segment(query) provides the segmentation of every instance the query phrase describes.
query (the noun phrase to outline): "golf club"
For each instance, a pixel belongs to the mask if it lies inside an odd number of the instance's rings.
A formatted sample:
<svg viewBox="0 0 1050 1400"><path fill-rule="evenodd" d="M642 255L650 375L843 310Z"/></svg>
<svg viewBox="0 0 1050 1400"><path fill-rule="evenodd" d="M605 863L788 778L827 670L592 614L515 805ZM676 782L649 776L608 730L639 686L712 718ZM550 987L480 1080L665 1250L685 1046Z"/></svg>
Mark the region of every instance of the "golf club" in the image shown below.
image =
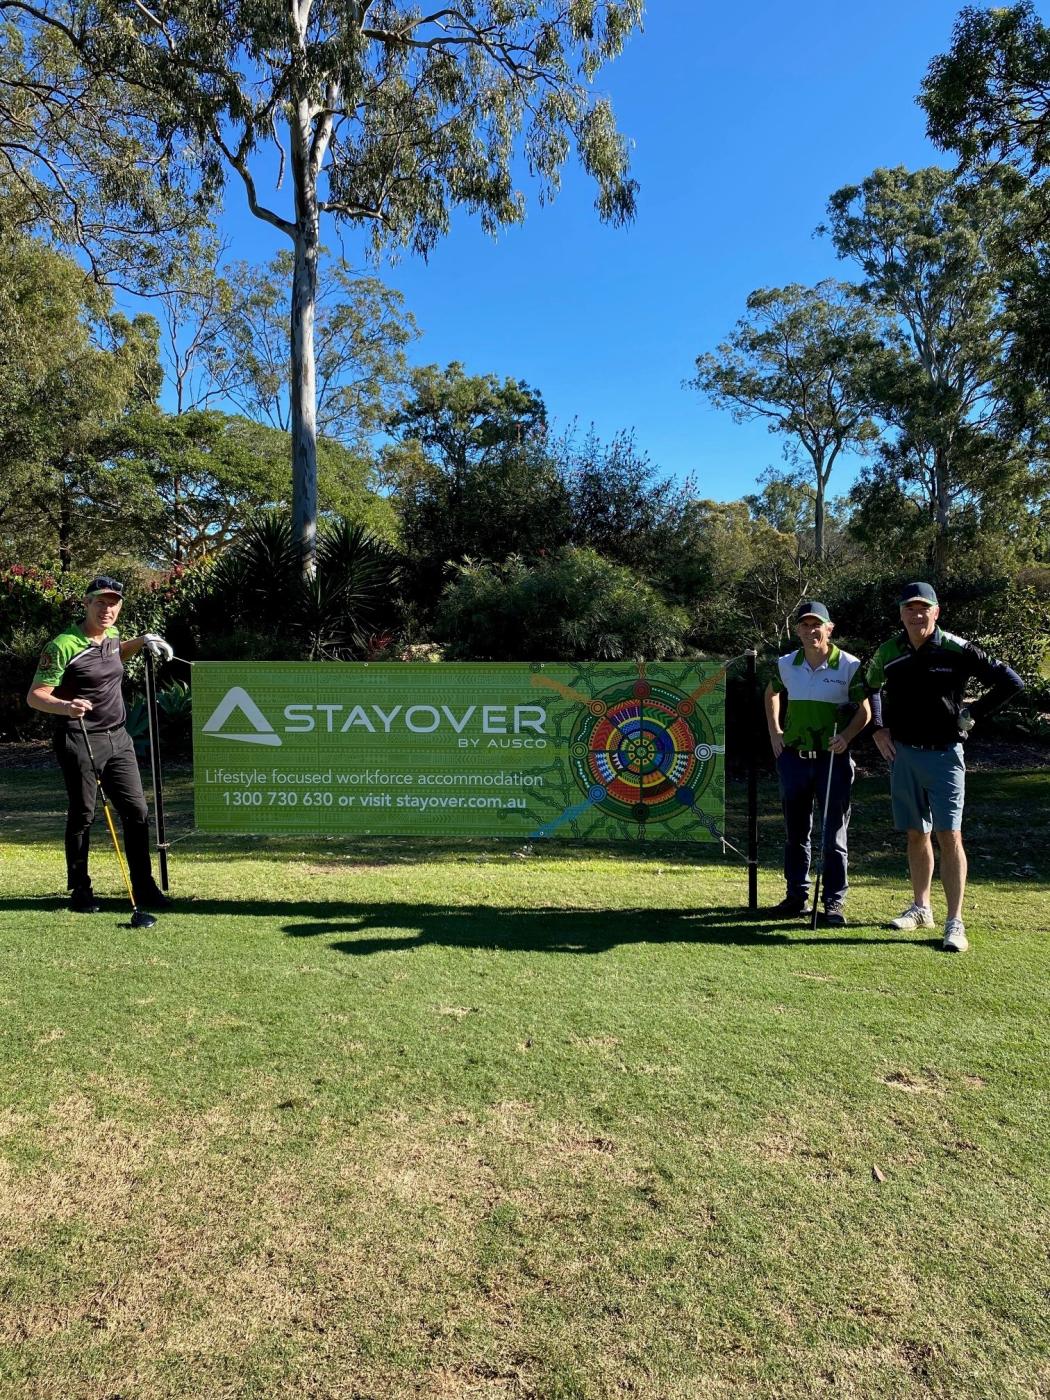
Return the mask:
<svg viewBox="0 0 1050 1400"><path fill-rule="evenodd" d="M827 780L820 831L820 842L816 862L816 872L814 886L814 896L811 914L811 928L816 929L817 923L820 886L823 873L825 835L828 809L829 805L833 766L836 755L829 747L829 759ZM833 728L832 741L837 737L837 720Z"/></svg>
<svg viewBox="0 0 1050 1400"><path fill-rule="evenodd" d="M161 889L167 894L169 887L163 801L163 780L159 734L159 719L157 705L155 679L155 661L151 650L146 647L146 675L147 709L156 837Z"/></svg>
<svg viewBox="0 0 1050 1400"><path fill-rule="evenodd" d="M96 782L98 793L101 799L106 820L111 836L114 848L132 907L132 913L130 924L132 928L152 928L157 922L156 917L137 907L127 869L119 843L108 800L103 786L101 774L94 757L83 716L79 716L78 720Z"/></svg>

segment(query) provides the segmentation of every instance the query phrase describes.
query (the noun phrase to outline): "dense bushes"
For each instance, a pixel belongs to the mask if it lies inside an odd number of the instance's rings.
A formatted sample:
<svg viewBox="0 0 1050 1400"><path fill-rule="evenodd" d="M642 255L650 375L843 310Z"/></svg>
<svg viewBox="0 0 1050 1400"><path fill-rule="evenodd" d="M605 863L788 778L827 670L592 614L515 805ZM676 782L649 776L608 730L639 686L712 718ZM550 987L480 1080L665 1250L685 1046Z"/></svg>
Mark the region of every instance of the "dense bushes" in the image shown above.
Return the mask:
<svg viewBox="0 0 1050 1400"><path fill-rule="evenodd" d="M567 547L531 564L515 557L500 565L466 565L442 597L436 620L437 635L447 642L449 658L489 660L649 659L674 657L683 654L689 619L684 610L667 604L657 592L630 570L611 563L592 550Z"/></svg>

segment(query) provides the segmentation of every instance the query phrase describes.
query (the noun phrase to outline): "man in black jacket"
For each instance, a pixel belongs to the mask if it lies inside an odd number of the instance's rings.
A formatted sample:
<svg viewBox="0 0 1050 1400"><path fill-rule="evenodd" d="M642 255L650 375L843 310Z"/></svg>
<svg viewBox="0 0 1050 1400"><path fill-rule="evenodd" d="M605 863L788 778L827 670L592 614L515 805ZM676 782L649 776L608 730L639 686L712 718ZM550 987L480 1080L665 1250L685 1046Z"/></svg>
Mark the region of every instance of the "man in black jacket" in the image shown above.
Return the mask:
<svg viewBox="0 0 1050 1400"><path fill-rule="evenodd" d="M871 693L875 744L891 766L891 795L895 826L906 831L913 901L889 926L901 931L934 926L930 897L935 862L930 833L936 830L947 909L942 948L946 951L965 952L968 946L962 915L967 869L961 831L965 781L962 739L974 725L1015 695L1024 685L1012 668L987 656L979 647L938 627L939 608L936 593L927 582L905 584L898 599L903 630L878 648L866 674ZM972 680L986 688L983 696L967 707L964 692Z"/></svg>

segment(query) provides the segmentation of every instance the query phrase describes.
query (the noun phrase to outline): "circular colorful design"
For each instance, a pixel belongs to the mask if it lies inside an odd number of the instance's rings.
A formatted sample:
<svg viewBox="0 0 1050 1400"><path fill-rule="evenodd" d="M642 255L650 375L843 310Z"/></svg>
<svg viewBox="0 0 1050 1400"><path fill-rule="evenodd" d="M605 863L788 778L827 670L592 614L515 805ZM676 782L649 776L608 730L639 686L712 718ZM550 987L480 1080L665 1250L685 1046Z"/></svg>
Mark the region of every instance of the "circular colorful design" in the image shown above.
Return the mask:
<svg viewBox="0 0 1050 1400"><path fill-rule="evenodd" d="M569 752L573 775L591 803L615 816L638 823L651 823L679 815L695 806L715 775L716 738L705 714L688 697L671 687L648 679L621 682L601 692L580 715L570 737Z"/></svg>

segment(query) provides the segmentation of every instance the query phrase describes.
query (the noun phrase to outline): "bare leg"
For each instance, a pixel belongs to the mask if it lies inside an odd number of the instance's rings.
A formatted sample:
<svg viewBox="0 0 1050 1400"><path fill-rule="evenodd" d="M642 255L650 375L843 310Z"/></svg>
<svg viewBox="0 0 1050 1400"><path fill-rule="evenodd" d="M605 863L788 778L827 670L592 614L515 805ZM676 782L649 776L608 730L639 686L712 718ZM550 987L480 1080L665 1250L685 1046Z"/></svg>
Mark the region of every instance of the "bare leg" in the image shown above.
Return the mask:
<svg viewBox="0 0 1050 1400"><path fill-rule="evenodd" d="M947 902L947 919L961 918L968 866L961 831L951 830L936 832L941 855L940 872Z"/></svg>
<svg viewBox="0 0 1050 1400"><path fill-rule="evenodd" d="M930 907L931 888L934 869L934 855L930 837L927 833L914 829L909 829L907 835L908 862L913 891L914 902L919 906Z"/></svg>

